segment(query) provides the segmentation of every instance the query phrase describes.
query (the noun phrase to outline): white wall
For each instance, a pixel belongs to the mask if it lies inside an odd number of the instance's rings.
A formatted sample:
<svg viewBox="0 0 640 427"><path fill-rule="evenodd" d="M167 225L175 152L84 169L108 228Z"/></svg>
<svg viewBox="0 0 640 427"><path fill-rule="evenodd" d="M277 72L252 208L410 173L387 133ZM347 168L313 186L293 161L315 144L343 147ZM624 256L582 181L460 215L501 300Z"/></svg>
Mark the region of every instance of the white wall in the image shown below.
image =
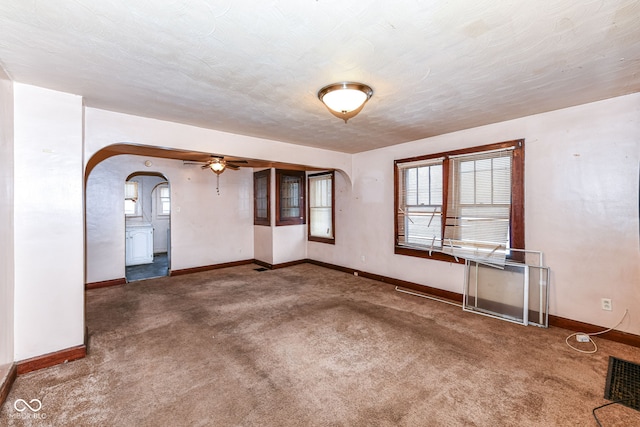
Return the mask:
<svg viewBox="0 0 640 427"><path fill-rule="evenodd" d="M461 293L464 269L457 265L393 254L394 241L393 218L393 160L489 143L525 138L525 224L527 249L544 251L547 263L552 271L550 314L604 326L614 326L623 316L626 308L630 313L618 329L640 335L640 252L638 214L638 182L640 158L640 93L495 124L354 155L353 170L354 185L351 192L337 192L336 206L349 206L349 215L337 217L335 246L309 243L309 258L345 265L383 275ZM601 310L600 298L612 298L614 310L610 312Z"/></svg>
<svg viewBox="0 0 640 427"><path fill-rule="evenodd" d="M130 155L118 155L110 158L98 164L89 175L86 194L87 250L87 283L116 279L125 277L124 239L125 221L123 212L124 182L131 173L139 171L158 172L169 179L172 206L171 223L171 269L175 270L249 259L253 259L253 175L251 169L229 170L220 175L220 195L216 190L216 175L207 170L203 170L197 165L183 165L182 161ZM149 168L143 165L146 160L152 160L153 166Z"/></svg>
<svg viewBox="0 0 640 427"><path fill-rule="evenodd" d="M15 259L15 360L20 360L83 344L84 334L84 273L83 158L82 97L22 84L14 83L15 142L14 219Z"/></svg>
<svg viewBox="0 0 640 427"><path fill-rule="evenodd" d="M0 381L14 360L14 312L13 308L14 300L14 224L13 207L14 193L13 189L14 183L14 113L13 84L0 66L0 243Z"/></svg>

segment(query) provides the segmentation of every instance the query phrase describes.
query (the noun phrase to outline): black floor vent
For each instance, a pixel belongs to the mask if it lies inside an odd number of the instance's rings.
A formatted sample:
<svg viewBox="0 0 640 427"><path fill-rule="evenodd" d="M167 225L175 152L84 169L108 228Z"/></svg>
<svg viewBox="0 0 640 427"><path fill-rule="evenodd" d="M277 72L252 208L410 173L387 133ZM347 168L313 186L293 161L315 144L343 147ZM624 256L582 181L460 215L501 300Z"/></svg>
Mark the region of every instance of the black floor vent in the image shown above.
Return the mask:
<svg viewBox="0 0 640 427"><path fill-rule="evenodd" d="M268 269L269 268L259 267L261 268L257 268L253 269L256 271L259 272L267 271Z"/></svg>
<svg viewBox="0 0 640 427"><path fill-rule="evenodd" d="M640 364L630 362L610 356L605 391L605 398L612 401L617 401L621 404L640 411Z"/></svg>

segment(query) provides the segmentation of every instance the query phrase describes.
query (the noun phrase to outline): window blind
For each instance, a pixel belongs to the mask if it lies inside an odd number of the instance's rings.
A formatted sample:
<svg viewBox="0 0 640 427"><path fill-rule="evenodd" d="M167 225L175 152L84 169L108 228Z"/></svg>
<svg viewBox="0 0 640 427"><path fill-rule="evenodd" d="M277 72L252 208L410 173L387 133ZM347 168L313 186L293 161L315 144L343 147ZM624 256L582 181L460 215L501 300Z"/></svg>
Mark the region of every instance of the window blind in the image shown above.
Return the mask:
<svg viewBox="0 0 640 427"><path fill-rule="evenodd" d="M504 266L509 244L509 230L511 203L512 149L456 156L449 159L449 188L447 200L442 251L453 256L499 267Z"/></svg>

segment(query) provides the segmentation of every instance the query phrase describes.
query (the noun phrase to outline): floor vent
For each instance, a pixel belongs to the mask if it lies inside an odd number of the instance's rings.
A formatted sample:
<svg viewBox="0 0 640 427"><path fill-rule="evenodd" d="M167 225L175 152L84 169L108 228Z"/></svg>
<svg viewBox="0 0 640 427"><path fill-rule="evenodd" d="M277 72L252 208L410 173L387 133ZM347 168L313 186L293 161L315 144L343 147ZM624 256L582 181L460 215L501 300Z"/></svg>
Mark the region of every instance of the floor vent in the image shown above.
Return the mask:
<svg viewBox="0 0 640 427"><path fill-rule="evenodd" d="M640 364L630 362L610 356L605 391L605 398L612 401L616 401L621 404L640 411Z"/></svg>
<svg viewBox="0 0 640 427"><path fill-rule="evenodd" d="M270 269L263 267L259 267L261 268L255 268L254 270L258 272L261 272L269 270Z"/></svg>

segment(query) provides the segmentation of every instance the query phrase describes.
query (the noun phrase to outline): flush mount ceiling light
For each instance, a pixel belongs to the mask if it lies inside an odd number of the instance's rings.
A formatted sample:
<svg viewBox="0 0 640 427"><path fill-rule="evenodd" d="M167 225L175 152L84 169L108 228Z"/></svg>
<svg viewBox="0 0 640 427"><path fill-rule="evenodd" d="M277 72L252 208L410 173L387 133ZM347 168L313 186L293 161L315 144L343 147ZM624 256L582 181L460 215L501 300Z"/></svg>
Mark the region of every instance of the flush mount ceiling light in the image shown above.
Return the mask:
<svg viewBox="0 0 640 427"><path fill-rule="evenodd" d="M373 90L367 85L355 82L341 82L328 85L322 88L318 93L318 97L325 105L333 115L344 120L347 124L347 120L355 116L361 111L365 104L373 94Z"/></svg>

